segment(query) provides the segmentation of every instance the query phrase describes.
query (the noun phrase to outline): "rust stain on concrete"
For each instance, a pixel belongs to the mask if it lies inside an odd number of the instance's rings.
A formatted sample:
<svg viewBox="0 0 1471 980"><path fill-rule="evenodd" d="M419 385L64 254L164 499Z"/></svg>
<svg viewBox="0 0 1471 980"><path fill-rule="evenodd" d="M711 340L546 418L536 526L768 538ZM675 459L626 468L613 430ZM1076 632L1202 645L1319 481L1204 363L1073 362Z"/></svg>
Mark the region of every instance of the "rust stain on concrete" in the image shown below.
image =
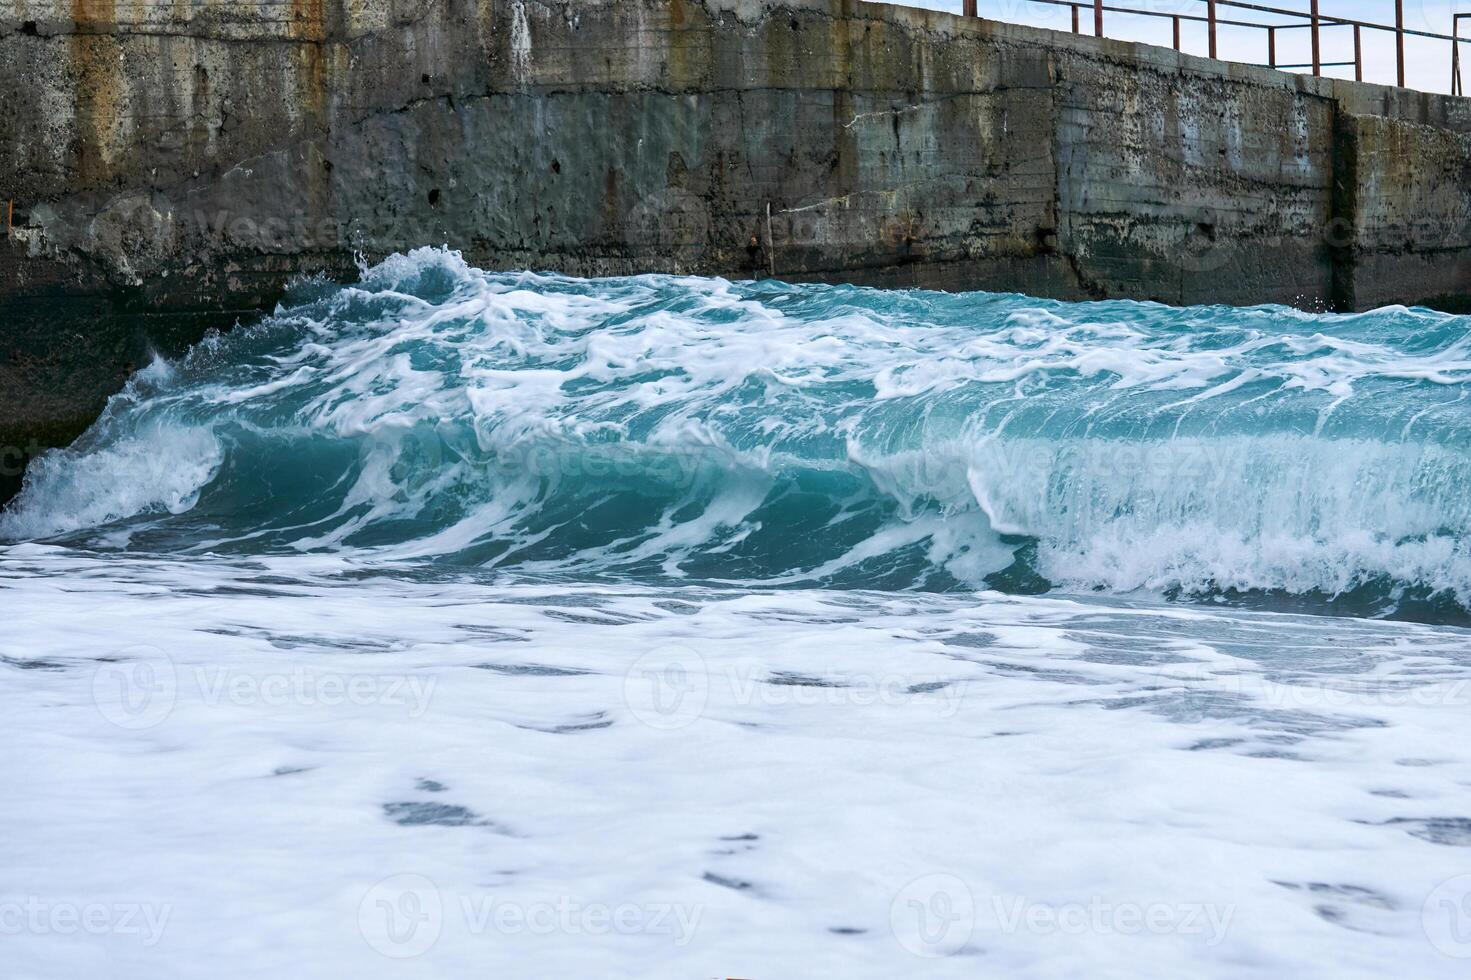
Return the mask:
<svg viewBox="0 0 1471 980"><path fill-rule="evenodd" d="M296 52L298 87L303 100L301 110L309 130L325 127L328 104L328 81L326 41L328 34L326 0L291 0L288 30L291 37L304 43L298 46Z"/></svg>
<svg viewBox="0 0 1471 980"><path fill-rule="evenodd" d="M71 13L77 30L66 39L77 79L74 95L76 131L72 158L79 185L89 187L109 183L111 176L111 161L118 148L122 120L120 116L125 100L121 46L117 37L117 14L114 0L72 0Z"/></svg>

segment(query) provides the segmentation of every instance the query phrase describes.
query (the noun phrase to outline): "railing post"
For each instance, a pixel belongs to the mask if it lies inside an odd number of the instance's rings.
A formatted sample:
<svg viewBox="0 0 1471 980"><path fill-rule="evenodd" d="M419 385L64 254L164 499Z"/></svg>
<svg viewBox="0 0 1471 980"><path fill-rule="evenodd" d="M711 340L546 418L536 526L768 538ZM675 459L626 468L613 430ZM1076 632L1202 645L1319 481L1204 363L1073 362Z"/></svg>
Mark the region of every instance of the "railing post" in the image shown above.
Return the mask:
<svg viewBox="0 0 1471 980"><path fill-rule="evenodd" d="M1076 4L1071 4L1071 21L1072 31L1075 35L1080 33L1080 17L1079 6Z"/></svg>
<svg viewBox="0 0 1471 980"><path fill-rule="evenodd" d="M1094 0L1094 32L1097 37L1103 37L1104 28L1103 25L1103 0Z"/></svg>
<svg viewBox="0 0 1471 980"><path fill-rule="evenodd" d="M1312 70L1314 76L1321 76L1320 36L1319 31L1319 0L1311 0L1310 8L1311 26L1311 40Z"/></svg>
<svg viewBox="0 0 1471 980"><path fill-rule="evenodd" d="M1209 57L1213 59L1217 57L1217 45L1216 0L1207 0L1208 26L1208 43Z"/></svg>
<svg viewBox="0 0 1471 980"><path fill-rule="evenodd" d="M1395 0L1395 27L1397 70L1397 85L1402 88L1405 86L1404 19L1403 0Z"/></svg>
<svg viewBox="0 0 1471 980"><path fill-rule="evenodd" d="M1460 77L1459 54L1459 31L1460 15L1453 15L1453 22L1451 70L1452 75L1451 84L1451 95L1463 95Z"/></svg>
<svg viewBox="0 0 1471 980"><path fill-rule="evenodd" d="M1172 15L1173 29L1173 46L1176 51L1181 51L1181 20L1179 15Z"/></svg>
<svg viewBox="0 0 1471 980"><path fill-rule="evenodd" d="M1268 43L1268 58L1269 66L1275 68L1276 62L1275 27L1267 27Z"/></svg>
<svg viewBox="0 0 1471 980"><path fill-rule="evenodd" d="M978 0L964 0L963 7L963 15L970 17L978 17Z"/></svg>
<svg viewBox="0 0 1471 980"><path fill-rule="evenodd" d="M1355 73L1355 81L1363 81L1362 62L1362 54L1360 28L1358 24L1353 25L1354 49Z"/></svg>

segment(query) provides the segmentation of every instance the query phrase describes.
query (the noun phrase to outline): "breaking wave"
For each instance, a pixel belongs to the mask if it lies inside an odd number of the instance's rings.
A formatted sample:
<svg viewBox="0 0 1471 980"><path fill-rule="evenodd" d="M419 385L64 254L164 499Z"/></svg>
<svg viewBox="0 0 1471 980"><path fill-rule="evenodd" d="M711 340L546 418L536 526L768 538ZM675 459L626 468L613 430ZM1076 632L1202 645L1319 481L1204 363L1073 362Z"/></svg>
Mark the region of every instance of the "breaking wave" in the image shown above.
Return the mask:
<svg viewBox="0 0 1471 980"><path fill-rule="evenodd" d="M1400 307L1343 317L1276 308L1176 308L1128 302L1069 304L1004 294L941 294L655 276L600 280L476 271L450 250L420 249L365 270L358 285L300 284L272 318L202 342L179 362L159 362L137 375L75 446L38 459L0 525L4 538L137 551L248 553L316 550L543 575L866 588L1149 591L1173 596L1322 603L1357 613L1464 618L1471 588L1471 319Z"/></svg>

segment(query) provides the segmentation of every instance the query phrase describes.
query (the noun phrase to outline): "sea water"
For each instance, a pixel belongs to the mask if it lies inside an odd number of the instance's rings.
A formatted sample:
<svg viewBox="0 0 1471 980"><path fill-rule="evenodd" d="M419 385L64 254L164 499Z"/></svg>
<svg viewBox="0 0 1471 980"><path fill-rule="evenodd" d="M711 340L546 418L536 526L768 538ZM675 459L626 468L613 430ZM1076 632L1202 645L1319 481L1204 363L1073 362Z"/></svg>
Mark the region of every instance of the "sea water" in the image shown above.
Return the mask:
<svg viewBox="0 0 1471 980"><path fill-rule="evenodd" d="M448 250L421 249L365 269L357 285L301 282L274 314L142 370L76 445L40 458L0 522L0 702L8 719L0 917L7 976L103 976L1235 977L1464 976L1471 939L1471 319L1400 307L1353 315L874 290L656 276L599 280L476 270Z"/></svg>

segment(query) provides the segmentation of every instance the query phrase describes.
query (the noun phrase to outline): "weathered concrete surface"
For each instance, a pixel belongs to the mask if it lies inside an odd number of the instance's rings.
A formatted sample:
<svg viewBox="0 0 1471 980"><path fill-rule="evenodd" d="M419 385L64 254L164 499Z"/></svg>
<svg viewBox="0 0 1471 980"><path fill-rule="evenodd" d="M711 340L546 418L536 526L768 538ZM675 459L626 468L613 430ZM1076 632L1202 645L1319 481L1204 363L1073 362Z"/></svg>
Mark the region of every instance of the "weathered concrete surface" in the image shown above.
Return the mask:
<svg viewBox="0 0 1471 980"><path fill-rule="evenodd" d="M0 0L0 204L14 200L14 223L0 249L0 469L16 470L16 447L64 443L88 423L133 366L273 302L288 279L310 271L352 277L355 251L372 258L413 245L447 243L483 267L531 267L587 275L663 271L1022 291L1043 295L1360 308L1393 301L1466 304L1471 287L1471 101L1218 63L1161 49L848 0L320 0L169 4L131 0Z"/></svg>

